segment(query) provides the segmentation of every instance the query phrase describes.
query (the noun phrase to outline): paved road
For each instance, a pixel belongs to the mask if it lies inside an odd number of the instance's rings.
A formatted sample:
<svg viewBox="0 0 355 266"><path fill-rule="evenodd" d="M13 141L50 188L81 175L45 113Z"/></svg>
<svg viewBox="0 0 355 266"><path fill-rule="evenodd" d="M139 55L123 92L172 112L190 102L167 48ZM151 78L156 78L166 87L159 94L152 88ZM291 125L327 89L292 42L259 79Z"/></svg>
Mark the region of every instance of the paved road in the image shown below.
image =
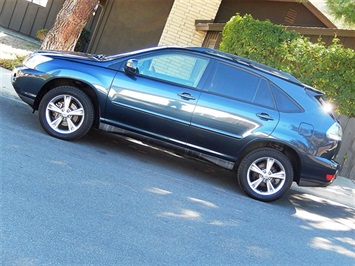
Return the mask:
<svg viewBox="0 0 355 266"><path fill-rule="evenodd" d="M239 265L243 264L268 265L355 265L355 203L343 201L341 196L332 199L328 190L302 190L295 187L282 200L269 204L253 200L244 195L235 183L233 173L222 169L145 146L135 141L93 130L87 137L75 142L66 142L47 136L39 125L37 113L32 114L30 108L9 94L3 87L0 98L1 214L1 261L3 265L79 264L108 265Z"/></svg>

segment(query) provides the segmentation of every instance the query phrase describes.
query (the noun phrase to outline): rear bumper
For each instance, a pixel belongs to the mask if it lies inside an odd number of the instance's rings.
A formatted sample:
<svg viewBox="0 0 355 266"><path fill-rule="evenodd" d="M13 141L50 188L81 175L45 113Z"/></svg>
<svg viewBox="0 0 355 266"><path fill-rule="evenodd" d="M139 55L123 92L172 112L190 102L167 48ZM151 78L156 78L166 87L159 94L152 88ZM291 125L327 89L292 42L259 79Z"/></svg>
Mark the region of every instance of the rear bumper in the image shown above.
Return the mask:
<svg viewBox="0 0 355 266"><path fill-rule="evenodd" d="M297 182L299 186L312 187L324 187L329 185L333 183L337 176L339 168L339 164L337 162L320 157L314 156L307 156L304 161L300 178Z"/></svg>

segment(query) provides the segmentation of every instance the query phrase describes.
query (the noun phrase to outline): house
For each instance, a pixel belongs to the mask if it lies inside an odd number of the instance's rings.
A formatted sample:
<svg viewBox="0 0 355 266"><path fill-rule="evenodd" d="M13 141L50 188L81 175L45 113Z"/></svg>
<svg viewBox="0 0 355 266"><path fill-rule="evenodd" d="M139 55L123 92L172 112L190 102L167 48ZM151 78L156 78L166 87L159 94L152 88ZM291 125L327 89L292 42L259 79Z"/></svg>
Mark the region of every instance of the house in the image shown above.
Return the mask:
<svg viewBox="0 0 355 266"><path fill-rule="evenodd" d="M121 52L159 45L205 46L217 48L221 39L221 32L225 23L236 13L245 14L250 14L255 18L261 20L267 19L274 23L283 25L288 29L295 30L315 41L321 36L326 43L330 44L335 35L339 38L344 46L355 49L355 30L346 30L340 29L314 5L310 2L302 2L296 0L152 0L100 0L100 4L93 11L93 15L86 27L92 34L91 40L86 50L91 53L114 53ZM0 0L0 26L10 29L35 38L38 30L45 28L49 29L53 24L57 14L65 0Z"/></svg>

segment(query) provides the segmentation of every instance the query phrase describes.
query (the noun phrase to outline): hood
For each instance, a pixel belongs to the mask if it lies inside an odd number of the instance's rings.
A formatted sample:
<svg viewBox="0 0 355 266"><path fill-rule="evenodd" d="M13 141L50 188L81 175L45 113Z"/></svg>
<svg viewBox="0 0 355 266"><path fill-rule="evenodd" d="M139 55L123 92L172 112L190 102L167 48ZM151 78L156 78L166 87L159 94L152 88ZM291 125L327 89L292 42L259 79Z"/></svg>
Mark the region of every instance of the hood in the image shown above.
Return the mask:
<svg viewBox="0 0 355 266"><path fill-rule="evenodd" d="M47 57L56 58L64 58L67 60L73 59L74 60L96 61L108 61L108 59L103 55L92 54L79 52L67 51L44 50L43 50L39 50L32 53L31 56L38 55L42 55Z"/></svg>

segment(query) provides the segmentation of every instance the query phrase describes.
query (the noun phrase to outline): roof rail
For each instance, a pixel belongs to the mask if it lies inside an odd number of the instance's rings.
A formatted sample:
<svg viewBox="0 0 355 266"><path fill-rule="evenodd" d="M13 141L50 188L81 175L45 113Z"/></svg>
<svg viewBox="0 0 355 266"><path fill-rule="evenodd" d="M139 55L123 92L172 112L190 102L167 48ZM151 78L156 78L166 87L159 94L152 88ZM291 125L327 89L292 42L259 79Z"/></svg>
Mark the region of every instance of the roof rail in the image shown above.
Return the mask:
<svg viewBox="0 0 355 266"><path fill-rule="evenodd" d="M216 56L221 57L225 59L233 61L238 63L258 70L281 78L298 84L303 85L304 84L291 75L285 72L276 69L258 62L248 59L235 55L220 51L215 49L204 47L189 47L188 49L204 53L207 53Z"/></svg>

